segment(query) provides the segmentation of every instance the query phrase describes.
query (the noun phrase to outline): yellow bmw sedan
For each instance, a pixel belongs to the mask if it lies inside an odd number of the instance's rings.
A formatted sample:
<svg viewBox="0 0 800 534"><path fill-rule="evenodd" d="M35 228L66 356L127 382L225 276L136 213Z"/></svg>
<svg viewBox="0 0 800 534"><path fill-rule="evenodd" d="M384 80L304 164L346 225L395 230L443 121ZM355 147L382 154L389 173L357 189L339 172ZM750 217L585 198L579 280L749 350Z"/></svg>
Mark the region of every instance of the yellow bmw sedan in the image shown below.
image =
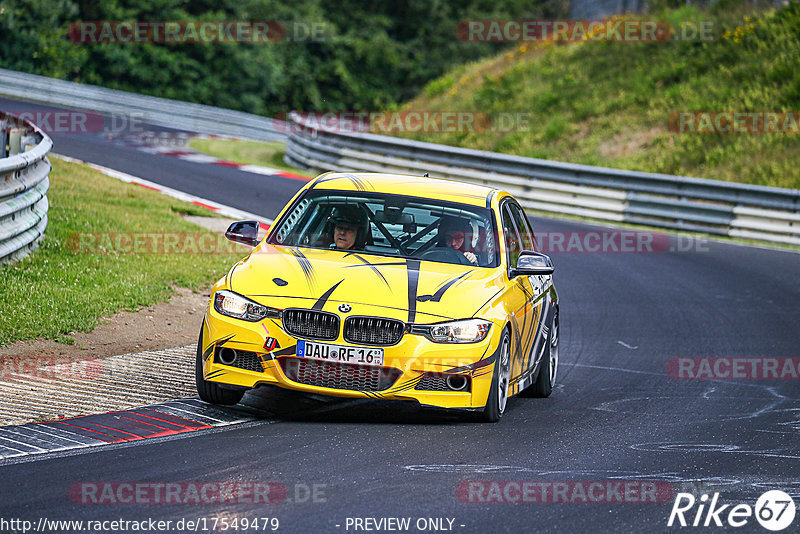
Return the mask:
<svg viewBox="0 0 800 534"><path fill-rule="evenodd" d="M511 395L549 396L555 384L558 364L559 308L550 257L537 252L534 231L520 204L507 192L482 186L424 177L384 174L325 173L307 184L282 211L261 241L257 239L259 224L253 220L232 223L225 236L255 248L214 285L199 337L196 364L196 380L199 396L208 403L237 404L248 389L267 385L329 396L415 401L421 405L471 411L487 422L499 421Z"/></svg>

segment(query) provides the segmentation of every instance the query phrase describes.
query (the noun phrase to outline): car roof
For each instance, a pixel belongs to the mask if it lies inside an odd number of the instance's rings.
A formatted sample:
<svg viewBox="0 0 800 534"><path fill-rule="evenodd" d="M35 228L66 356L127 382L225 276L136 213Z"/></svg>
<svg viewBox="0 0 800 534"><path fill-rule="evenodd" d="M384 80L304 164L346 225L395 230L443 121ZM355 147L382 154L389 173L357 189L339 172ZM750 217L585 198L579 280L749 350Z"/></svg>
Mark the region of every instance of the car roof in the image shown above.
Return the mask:
<svg viewBox="0 0 800 534"><path fill-rule="evenodd" d="M310 184L309 189L368 192L414 196L424 198L433 198L477 206L487 207L492 194L498 190L489 187L456 181L418 176L395 174L373 173L337 173L331 172L320 176Z"/></svg>

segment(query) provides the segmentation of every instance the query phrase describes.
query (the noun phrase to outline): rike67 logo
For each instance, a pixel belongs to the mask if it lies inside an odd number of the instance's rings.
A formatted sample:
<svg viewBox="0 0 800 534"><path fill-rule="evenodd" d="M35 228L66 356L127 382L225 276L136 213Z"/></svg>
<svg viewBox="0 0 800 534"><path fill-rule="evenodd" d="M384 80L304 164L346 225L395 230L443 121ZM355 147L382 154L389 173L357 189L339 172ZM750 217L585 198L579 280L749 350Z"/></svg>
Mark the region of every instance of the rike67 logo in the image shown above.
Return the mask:
<svg viewBox="0 0 800 534"><path fill-rule="evenodd" d="M678 493L672 508L667 525L703 527L715 526L740 527L747 525L754 517L763 528L772 531L782 531L792 524L796 513L795 504L791 496L781 490L770 490L760 496L753 507L746 503L718 505L719 493L714 493L709 503L709 495L703 494L698 500L691 493Z"/></svg>

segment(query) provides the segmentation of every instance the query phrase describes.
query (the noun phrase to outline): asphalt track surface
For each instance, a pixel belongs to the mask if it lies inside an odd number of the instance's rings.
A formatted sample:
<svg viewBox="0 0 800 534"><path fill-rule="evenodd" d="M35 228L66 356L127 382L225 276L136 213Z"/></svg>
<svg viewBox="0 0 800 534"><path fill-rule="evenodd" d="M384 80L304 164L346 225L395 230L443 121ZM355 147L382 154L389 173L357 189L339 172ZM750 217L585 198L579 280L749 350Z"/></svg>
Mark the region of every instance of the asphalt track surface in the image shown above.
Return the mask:
<svg viewBox="0 0 800 534"><path fill-rule="evenodd" d="M371 401L340 401L266 389L244 397L247 404L261 411L255 422L166 438L95 448L68 455L44 455L0 466L0 517L33 520L172 520L207 518L279 518L279 532L365 532L352 526L355 518L411 518L409 533L418 531L418 518L452 518L452 532L713 531L721 528L666 527L676 492L718 495L721 503L753 505L764 490L781 489L800 501L800 379L675 379L667 371L669 359L692 357L800 357L800 254L671 236L670 250L630 253L553 252L561 313L561 361L558 386L549 399L513 398L498 424L473 423L448 413ZM146 154L96 135L53 135L56 152L121 170L164 185L270 217L303 183ZM277 482L287 489L287 498L278 503L126 504L86 504L70 497L70 489L83 482L227 482ZM652 481L667 485L672 495L656 503L617 502L612 491L604 502L583 502L573 496L566 502L464 502L470 500L509 500L490 495L493 480L514 499L520 496L505 482L574 483ZM532 218L537 232L614 231L583 223ZM482 482L479 491L466 496L457 489L466 482ZM752 516L740 531L764 531ZM698 510L696 505L685 516L690 523ZM799 530L800 516L786 532ZM316 499L307 493L316 484Z"/></svg>

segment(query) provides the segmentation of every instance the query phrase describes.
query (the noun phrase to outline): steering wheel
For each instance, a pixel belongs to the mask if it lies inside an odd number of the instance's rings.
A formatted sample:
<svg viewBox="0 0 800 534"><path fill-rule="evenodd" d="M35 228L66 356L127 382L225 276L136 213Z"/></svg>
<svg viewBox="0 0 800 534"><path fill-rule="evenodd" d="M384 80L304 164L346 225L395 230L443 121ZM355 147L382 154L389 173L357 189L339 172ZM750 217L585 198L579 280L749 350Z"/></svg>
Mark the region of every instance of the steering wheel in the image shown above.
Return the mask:
<svg viewBox="0 0 800 534"><path fill-rule="evenodd" d="M453 248L444 246L445 247L436 247L421 254L420 259L425 260L466 265L472 265L472 264L463 253Z"/></svg>

